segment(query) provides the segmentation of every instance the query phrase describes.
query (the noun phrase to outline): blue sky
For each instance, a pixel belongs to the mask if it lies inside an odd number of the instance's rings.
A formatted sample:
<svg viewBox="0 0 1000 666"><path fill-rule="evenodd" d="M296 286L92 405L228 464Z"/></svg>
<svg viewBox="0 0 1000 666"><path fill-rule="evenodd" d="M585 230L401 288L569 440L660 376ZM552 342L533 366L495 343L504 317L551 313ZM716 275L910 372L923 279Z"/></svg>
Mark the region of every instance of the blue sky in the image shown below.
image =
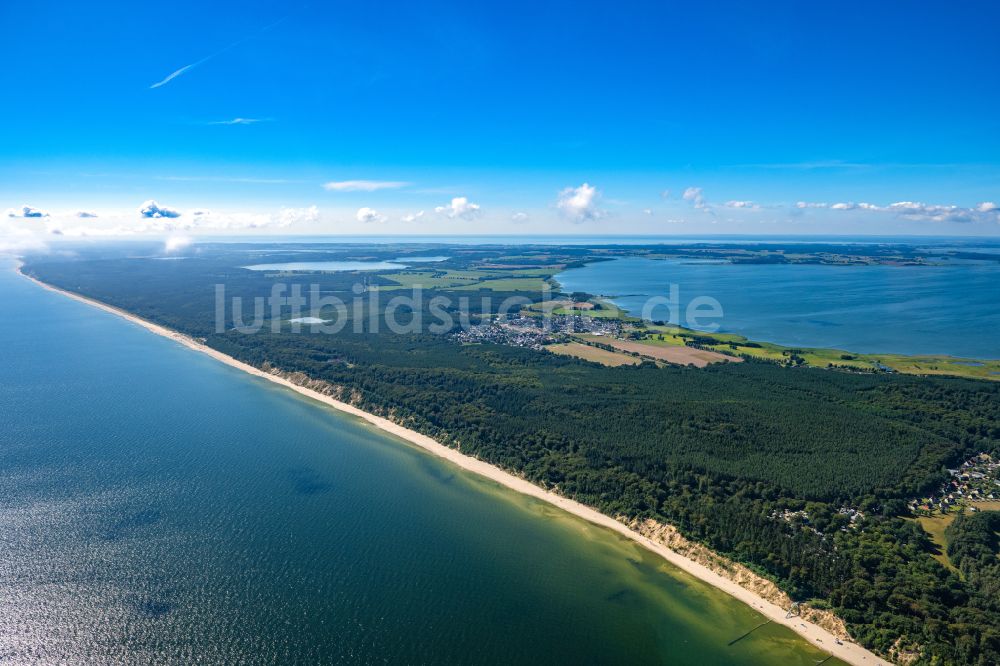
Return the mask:
<svg viewBox="0 0 1000 666"><path fill-rule="evenodd" d="M880 233L993 235L1000 233L1000 164L999 8L993 3L838 2L728 3L480 3L36 2L0 4L3 103L0 110L0 205L7 228L62 235L135 232L428 233ZM145 218L138 210L151 199L165 215Z"/></svg>

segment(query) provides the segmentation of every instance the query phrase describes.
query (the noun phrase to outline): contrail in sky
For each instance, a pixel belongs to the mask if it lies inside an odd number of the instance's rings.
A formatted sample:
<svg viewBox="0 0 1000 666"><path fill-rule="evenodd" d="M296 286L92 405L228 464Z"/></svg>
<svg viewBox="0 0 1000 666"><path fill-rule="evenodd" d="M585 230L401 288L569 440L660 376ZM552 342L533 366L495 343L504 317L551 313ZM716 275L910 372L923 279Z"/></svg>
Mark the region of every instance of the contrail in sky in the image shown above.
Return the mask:
<svg viewBox="0 0 1000 666"><path fill-rule="evenodd" d="M150 89L158 88L162 86L191 69L213 57L214 56L209 56L199 61L185 66L175 71L160 81L149 86Z"/></svg>
<svg viewBox="0 0 1000 666"><path fill-rule="evenodd" d="M149 86L149 90L159 88L192 69L240 45L249 40L257 37L267 31L275 27L289 18L292 14L289 14L247 36L246 36L227 46L195 62L186 65L176 70L161 80Z"/></svg>

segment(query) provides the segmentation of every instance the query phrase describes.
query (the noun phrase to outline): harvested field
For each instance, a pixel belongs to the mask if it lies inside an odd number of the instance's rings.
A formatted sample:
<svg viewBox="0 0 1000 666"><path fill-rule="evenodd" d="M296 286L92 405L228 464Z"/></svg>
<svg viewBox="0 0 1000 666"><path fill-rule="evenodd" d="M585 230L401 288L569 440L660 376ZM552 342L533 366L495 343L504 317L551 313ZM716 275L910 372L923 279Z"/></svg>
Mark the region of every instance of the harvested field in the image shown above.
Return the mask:
<svg viewBox="0 0 1000 666"><path fill-rule="evenodd" d="M545 348L554 353L568 355L609 366L634 365L641 363L642 359L627 354L610 351L575 342L551 345Z"/></svg>
<svg viewBox="0 0 1000 666"><path fill-rule="evenodd" d="M682 346L662 346L645 344L637 342L606 337L599 340L601 344L608 345L625 352L634 352L646 357L681 365L692 365L696 367L704 367L711 363L722 362L740 362L742 359L725 355L720 353Z"/></svg>

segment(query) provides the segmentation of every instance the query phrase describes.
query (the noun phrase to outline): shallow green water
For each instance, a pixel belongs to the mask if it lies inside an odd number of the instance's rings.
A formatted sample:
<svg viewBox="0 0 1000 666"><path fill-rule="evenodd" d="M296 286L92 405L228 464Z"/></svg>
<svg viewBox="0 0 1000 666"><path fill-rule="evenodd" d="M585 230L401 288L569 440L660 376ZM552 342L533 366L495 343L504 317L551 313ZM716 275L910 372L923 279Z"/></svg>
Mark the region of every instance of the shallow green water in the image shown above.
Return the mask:
<svg viewBox="0 0 1000 666"><path fill-rule="evenodd" d="M0 350L0 659L18 663L506 663L814 664L825 656L784 628L769 625L731 647L726 643L762 622L761 616L619 537L463 472L353 420L147 332L116 317L38 288L2 265L0 269Z"/></svg>

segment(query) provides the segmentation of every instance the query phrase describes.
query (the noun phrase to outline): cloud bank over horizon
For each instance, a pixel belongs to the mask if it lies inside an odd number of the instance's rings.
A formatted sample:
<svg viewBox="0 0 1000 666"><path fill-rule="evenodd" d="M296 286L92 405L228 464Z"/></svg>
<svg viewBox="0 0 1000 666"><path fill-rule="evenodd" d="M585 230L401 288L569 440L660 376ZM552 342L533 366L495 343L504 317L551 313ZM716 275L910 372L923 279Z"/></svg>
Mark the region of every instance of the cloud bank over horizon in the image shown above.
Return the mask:
<svg viewBox="0 0 1000 666"><path fill-rule="evenodd" d="M403 181L337 181L337 187L327 189L372 199L371 204L350 208L345 205L327 207L323 214L316 205L267 207L244 209L194 207L183 209L148 198L133 212L78 207L54 211L27 204L6 209L6 220L21 221L24 232L64 238L134 237L180 233L199 234L281 233L286 234L403 233L454 234L525 233L525 221L532 220L532 234L537 224L555 234L576 234L582 227L592 233L612 235L637 230L643 234L716 233L753 235L772 232L777 227L791 234L882 234L971 235L995 235L1000 233L1000 204L986 200L968 206L902 200L883 203L856 200L765 202L749 199L714 199L709 189L694 184L670 189L650 188L643 198L613 199L604 197L604 189L588 182L560 188L547 206L526 207L504 205L503 200L485 207L466 196L454 196L446 203L432 207L430 216L421 208L406 204L433 194L407 194L401 202L397 190L408 184Z"/></svg>

